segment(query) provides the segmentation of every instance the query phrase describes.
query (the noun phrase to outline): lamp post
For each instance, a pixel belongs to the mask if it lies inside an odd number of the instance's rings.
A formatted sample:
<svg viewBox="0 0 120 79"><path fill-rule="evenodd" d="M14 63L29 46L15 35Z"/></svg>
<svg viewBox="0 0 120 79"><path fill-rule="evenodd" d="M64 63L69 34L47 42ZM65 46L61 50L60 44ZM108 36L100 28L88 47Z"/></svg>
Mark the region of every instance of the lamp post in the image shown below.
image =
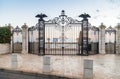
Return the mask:
<svg viewBox="0 0 120 79"><path fill-rule="evenodd" d="M45 22L43 18L48 16L46 15L41 13L41 14L36 15L37 18L39 18L38 21L38 38L39 42L38 40L39 44L38 43L39 50L39 56L40 54L43 55L45 54Z"/></svg>
<svg viewBox="0 0 120 79"><path fill-rule="evenodd" d="M88 18L90 18L90 15L85 13L78 16L82 18L83 18L82 23L82 36L81 41L82 39L81 44L81 55L89 55L88 50Z"/></svg>

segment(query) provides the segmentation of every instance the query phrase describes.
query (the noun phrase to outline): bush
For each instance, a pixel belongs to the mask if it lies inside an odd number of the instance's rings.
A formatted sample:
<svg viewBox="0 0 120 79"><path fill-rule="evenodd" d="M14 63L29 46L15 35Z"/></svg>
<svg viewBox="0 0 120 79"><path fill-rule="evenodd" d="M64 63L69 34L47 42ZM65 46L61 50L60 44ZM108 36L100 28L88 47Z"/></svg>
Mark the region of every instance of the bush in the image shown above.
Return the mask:
<svg viewBox="0 0 120 79"><path fill-rule="evenodd" d="M10 43L12 34L10 28L11 27L5 26L4 27L0 27L0 43Z"/></svg>

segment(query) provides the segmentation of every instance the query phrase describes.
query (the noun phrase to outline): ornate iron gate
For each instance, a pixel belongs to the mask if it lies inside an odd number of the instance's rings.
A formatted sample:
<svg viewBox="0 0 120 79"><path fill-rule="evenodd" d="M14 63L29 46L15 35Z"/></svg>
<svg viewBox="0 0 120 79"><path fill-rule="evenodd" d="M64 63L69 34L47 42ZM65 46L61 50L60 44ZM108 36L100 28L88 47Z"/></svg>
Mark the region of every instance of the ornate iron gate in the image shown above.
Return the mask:
<svg viewBox="0 0 120 79"><path fill-rule="evenodd" d="M54 19L47 21L45 21L45 44L44 42L45 46L45 50L44 54L47 55L74 55L79 54L78 49L78 47L79 33L81 29L80 25L81 27L81 22L77 20L70 18L72 17L67 17L67 14L66 16L64 10L62 10L61 15L59 17L55 17ZM29 35L29 53L39 54L39 50L42 50L40 49L39 48L39 43L42 44L38 41L40 40L39 37L39 23L37 23L36 26L33 26L28 29Z"/></svg>
<svg viewBox="0 0 120 79"><path fill-rule="evenodd" d="M46 37L45 46L45 54L49 55L53 54L51 55L75 55L79 54L78 47L78 45L79 33L81 29L80 25L81 27L81 22L78 21L73 19L72 18L67 16L66 14L65 16L65 12L63 9L60 16L59 14L59 17L55 17L52 21L51 19L47 24L46 22L46 32L45 39ZM50 24L51 23L53 24Z"/></svg>
<svg viewBox="0 0 120 79"><path fill-rule="evenodd" d="M89 38L89 43L91 47L90 46L91 51L90 49L89 54L98 54L99 52L99 29L97 27L93 26L92 26L90 27L89 28L88 36Z"/></svg>
<svg viewBox="0 0 120 79"><path fill-rule="evenodd" d="M52 55L77 55L79 54L80 56L81 52L80 51L82 46L81 43L82 43L81 38L82 40L81 35L81 30L82 22L67 16L68 15L66 15L64 10L63 9L60 16L59 14L59 16L47 21L43 21L43 18L41 22L40 18L39 21L36 25L31 27L28 29L29 37L29 53L37 54ZM89 44L87 44L91 52L87 52L90 54L97 54L98 46L98 39L97 41L89 42L87 43ZM96 36L97 35L99 30L98 29L94 27L94 30L93 31L95 32L94 36ZM42 18L43 14L42 14L38 17ZM42 31L41 27L45 28ZM40 52L41 50L42 52L42 53ZM42 42L40 41L43 40ZM89 31L88 29L87 31ZM89 37L88 38L89 40ZM88 48L87 49L88 51Z"/></svg>
<svg viewBox="0 0 120 79"><path fill-rule="evenodd" d="M115 38L116 30L115 29L110 26L111 27L109 27L105 30L106 32L105 36L106 34L105 38L106 36L105 41L106 41L105 46L105 50L107 54L115 54L116 53L115 49L116 50L115 44L116 46L115 41L116 36Z"/></svg>
<svg viewBox="0 0 120 79"><path fill-rule="evenodd" d="M29 45L28 43L29 49L29 51L28 49L29 53L38 54L39 53L38 50L38 30L37 26L35 26L37 27L33 26L28 29L29 36L28 34L29 40L28 41Z"/></svg>
<svg viewBox="0 0 120 79"><path fill-rule="evenodd" d="M22 49L22 29L17 26L14 30L13 28L13 42L12 46L13 44L13 50L12 48L13 51L11 52L16 53L21 53Z"/></svg>

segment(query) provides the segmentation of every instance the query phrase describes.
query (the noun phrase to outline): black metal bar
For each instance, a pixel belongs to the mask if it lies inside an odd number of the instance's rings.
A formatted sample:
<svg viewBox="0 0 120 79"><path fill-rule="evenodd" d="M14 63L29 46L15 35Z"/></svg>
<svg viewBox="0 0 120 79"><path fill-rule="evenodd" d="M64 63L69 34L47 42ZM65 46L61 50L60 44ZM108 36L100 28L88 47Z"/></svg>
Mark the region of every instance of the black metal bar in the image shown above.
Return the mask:
<svg viewBox="0 0 120 79"><path fill-rule="evenodd" d="M97 51L99 55L99 28L98 30L98 51Z"/></svg>
<svg viewBox="0 0 120 79"><path fill-rule="evenodd" d="M87 22L87 47L86 52L87 50L87 55L89 55L88 50L88 37L89 39L88 34L88 30L89 32L88 25L88 19L86 20Z"/></svg>
<svg viewBox="0 0 120 79"><path fill-rule="evenodd" d="M116 54L116 30L115 32L115 36L114 47L114 54Z"/></svg>
<svg viewBox="0 0 120 79"><path fill-rule="evenodd" d="M43 38L44 36L43 41L43 55L45 55L45 23L43 19L43 27L44 33Z"/></svg>
<svg viewBox="0 0 120 79"><path fill-rule="evenodd" d="M39 27L38 28L38 55L40 55L40 49L41 51L40 46L40 21L38 20Z"/></svg>
<svg viewBox="0 0 120 79"><path fill-rule="evenodd" d="M12 37L12 53L14 53L14 35ZM14 32L12 33L14 34Z"/></svg>
<svg viewBox="0 0 120 79"><path fill-rule="evenodd" d="M29 38L30 40L29 33L30 32L28 28L28 53L30 53L30 41Z"/></svg>
<svg viewBox="0 0 120 79"><path fill-rule="evenodd" d="M83 24L82 22L82 26L81 37L81 41L82 39L81 44L81 55L83 55Z"/></svg>
<svg viewBox="0 0 120 79"><path fill-rule="evenodd" d="M62 26L62 56L64 53L64 26Z"/></svg>

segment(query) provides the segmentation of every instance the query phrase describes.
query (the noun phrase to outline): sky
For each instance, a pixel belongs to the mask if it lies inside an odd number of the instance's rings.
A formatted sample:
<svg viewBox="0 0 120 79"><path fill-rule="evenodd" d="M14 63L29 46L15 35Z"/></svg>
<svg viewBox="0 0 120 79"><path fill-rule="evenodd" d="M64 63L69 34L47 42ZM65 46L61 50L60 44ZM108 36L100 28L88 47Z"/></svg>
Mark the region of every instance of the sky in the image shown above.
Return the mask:
<svg viewBox="0 0 120 79"><path fill-rule="evenodd" d="M120 23L120 0L0 0L0 26L4 26L5 24L9 24L9 23L14 27L18 26L20 27L25 23L30 27L35 25L38 21L38 19L34 17L38 14L43 13L45 13L48 17L44 19L47 20L55 18L53 17L58 17L60 15L61 11L61 10L65 10L67 16L71 17L75 19L81 20L81 18L77 17L81 14L86 13L90 15L92 17L89 20L89 21L93 26L97 26L98 27L102 22L107 27L111 26L113 27Z"/></svg>

